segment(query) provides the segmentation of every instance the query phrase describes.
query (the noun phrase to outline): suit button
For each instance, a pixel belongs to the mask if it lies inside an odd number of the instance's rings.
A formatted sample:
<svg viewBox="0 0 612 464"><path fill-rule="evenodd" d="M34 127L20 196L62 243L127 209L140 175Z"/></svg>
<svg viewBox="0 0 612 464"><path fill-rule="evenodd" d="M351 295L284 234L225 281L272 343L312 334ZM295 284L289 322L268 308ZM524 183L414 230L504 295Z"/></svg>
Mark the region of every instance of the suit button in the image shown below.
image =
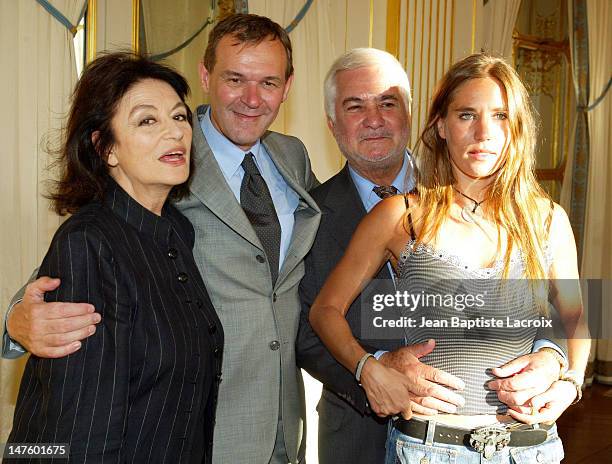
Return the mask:
<svg viewBox="0 0 612 464"><path fill-rule="evenodd" d="M273 293L273 299L272 297L273 302L276 302L277 300L277 294L275 293Z"/></svg>
<svg viewBox="0 0 612 464"><path fill-rule="evenodd" d="M218 383L221 382L222 378L222 374L221 373L217 373L216 376L216 380Z"/></svg>
<svg viewBox="0 0 612 464"><path fill-rule="evenodd" d="M263 263L265 262L265 258L261 255L257 255L256 258L256 259L259 263Z"/></svg>
<svg viewBox="0 0 612 464"><path fill-rule="evenodd" d="M221 353L221 349L219 347L215 347L213 351L214 356L218 358L219 356L220 358Z"/></svg>
<svg viewBox="0 0 612 464"><path fill-rule="evenodd" d="M196 302L197 306L201 309L204 305L202 300L200 299L199 298Z"/></svg>
<svg viewBox="0 0 612 464"><path fill-rule="evenodd" d="M278 350L280 348L280 344L279 341L275 340L269 343L269 345L270 349L274 351Z"/></svg>
<svg viewBox="0 0 612 464"><path fill-rule="evenodd" d="M169 248L167 254L170 259L176 259L178 255L178 251L174 248Z"/></svg>
<svg viewBox="0 0 612 464"><path fill-rule="evenodd" d="M186 273L182 272L177 275L177 280L182 283L186 283L188 280L188 276Z"/></svg>
<svg viewBox="0 0 612 464"><path fill-rule="evenodd" d="M217 329L217 326L214 324L210 324L208 328L209 334L213 334L216 333Z"/></svg>

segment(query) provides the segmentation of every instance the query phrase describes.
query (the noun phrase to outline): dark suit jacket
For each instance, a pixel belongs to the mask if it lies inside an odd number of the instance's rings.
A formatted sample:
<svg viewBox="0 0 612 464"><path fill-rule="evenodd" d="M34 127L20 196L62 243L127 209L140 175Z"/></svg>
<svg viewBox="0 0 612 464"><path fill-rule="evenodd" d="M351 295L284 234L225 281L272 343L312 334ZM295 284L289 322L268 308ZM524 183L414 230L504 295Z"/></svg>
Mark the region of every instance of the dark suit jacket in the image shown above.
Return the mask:
<svg viewBox="0 0 612 464"><path fill-rule="evenodd" d="M62 278L60 288L45 295L46 301L90 302L103 317L95 334L84 340L82 348L72 355L58 359L30 357L22 380L9 442L70 443L70 462L155 462L182 463L211 461L213 431L223 343L223 331L193 258L194 231L189 221L172 206L166 205L159 217L137 203L112 180L103 202L93 202L83 207L58 229L38 274Z"/></svg>
<svg viewBox="0 0 612 464"><path fill-rule="evenodd" d="M371 415L368 411L365 393L356 381L352 373L336 361L313 331L308 321L310 307L329 274L342 256L357 226L366 213L346 165L339 173L310 192L322 211L321 223L313 246L305 261L306 269L300 288L302 307L299 333L296 345L298 365L323 383L324 388L319 407L319 464L334 463L373 463L384 462L385 446L387 431L387 421ZM348 310L346 317L353 333L357 335L361 332L361 306L359 296ZM401 340L361 340L362 346L372 353L380 349L392 350L402 345ZM391 284L389 272L385 265L380 271L376 279L383 279L383 283ZM370 292L381 285L381 281L373 281L363 292Z"/></svg>

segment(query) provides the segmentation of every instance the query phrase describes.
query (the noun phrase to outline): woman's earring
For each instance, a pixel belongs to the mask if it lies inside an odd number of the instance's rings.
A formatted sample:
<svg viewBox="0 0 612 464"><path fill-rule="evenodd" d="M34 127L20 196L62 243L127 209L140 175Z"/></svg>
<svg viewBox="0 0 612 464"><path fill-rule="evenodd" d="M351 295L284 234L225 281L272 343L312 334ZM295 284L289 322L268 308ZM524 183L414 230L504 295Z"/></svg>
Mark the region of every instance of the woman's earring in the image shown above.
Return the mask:
<svg viewBox="0 0 612 464"><path fill-rule="evenodd" d="M118 160L114 165L109 163L109 160L112 154L114 157L114 152L112 151L110 151L107 157L106 162L107 166L111 168L113 168L118 166Z"/></svg>

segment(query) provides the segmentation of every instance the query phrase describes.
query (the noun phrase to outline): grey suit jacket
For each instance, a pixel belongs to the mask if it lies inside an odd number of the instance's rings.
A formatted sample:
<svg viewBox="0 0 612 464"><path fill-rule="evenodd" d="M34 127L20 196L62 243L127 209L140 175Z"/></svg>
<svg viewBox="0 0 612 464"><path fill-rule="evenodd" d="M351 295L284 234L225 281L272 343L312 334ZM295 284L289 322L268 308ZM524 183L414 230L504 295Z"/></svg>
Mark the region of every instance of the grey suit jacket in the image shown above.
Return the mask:
<svg viewBox="0 0 612 464"><path fill-rule="evenodd" d="M313 243L320 219L320 210L307 191L318 183L312 172L305 147L298 139L272 132L266 132L261 140L277 168L288 184L300 197L290 246L277 280L273 286L264 250L255 232L227 183L206 141L200 126L200 120L207 108L201 105L194 116L195 173L191 186L191 196L177 205L193 224L196 233L194 257L226 333L213 453L213 461L217 463L245 462L267 464L273 451L278 419L282 417L286 449L291 463L302 459L305 443L305 414L303 385L300 370L296 367L295 347L300 311L298 285L304 273L303 259Z"/></svg>

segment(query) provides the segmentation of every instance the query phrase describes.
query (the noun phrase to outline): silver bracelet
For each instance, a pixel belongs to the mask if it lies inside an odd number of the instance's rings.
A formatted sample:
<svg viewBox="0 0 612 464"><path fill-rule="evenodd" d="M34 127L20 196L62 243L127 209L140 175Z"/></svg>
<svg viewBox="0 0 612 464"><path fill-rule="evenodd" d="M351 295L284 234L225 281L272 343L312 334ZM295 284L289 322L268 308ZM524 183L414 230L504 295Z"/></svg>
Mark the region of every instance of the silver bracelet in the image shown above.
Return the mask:
<svg viewBox="0 0 612 464"><path fill-rule="evenodd" d="M366 353L359 361L356 368L355 373L355 378L359 384L360 382L361 384L361 376L362 370L366 362L370 357L374 358L374 355L370 353Z"/></svg>

